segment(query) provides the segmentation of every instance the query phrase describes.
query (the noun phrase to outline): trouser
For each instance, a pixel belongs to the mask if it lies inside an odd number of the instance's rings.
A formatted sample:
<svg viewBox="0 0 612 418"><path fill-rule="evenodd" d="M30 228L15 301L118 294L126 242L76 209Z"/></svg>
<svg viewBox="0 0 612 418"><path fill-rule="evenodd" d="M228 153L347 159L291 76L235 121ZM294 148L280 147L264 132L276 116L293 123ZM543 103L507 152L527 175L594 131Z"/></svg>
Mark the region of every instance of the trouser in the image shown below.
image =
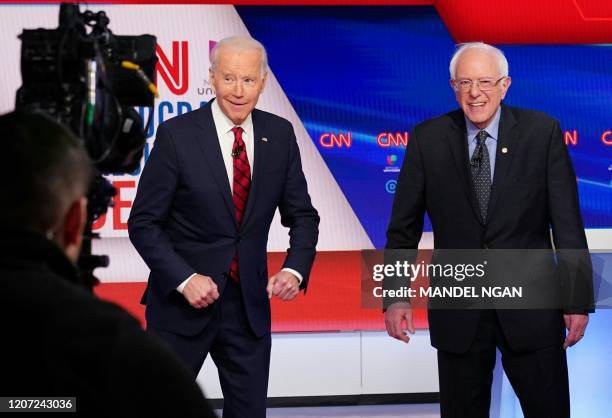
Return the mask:
<svg viewBox="0 0 612 418"><path fill-rule="evenodd" d="M148 331L165 341L193 373L196 378L209 352L218 369L220 382L224 398L223 418L265 418L271 344L270 333L258 339L251 330L246 313L239 285L229 279L222 295L215 303L219 304L216 309L212 319L202 332L194 336L184 336L149 326Z"/></svg>
<svg viewBox="0 0 612 418"><path fill-rule="evenodd" d="M517 352L512 350L505 339L497 316L494 310L483 310L474 342L469 352L458 354L438 350L438 363L440 390L441 418L488 418L491 400L491 388L496 357L496 347L501 351L503 368L520 402L525 418L566 418L570 416L568 376L566 354L562 346L551 346L528 352Z"/></svg>

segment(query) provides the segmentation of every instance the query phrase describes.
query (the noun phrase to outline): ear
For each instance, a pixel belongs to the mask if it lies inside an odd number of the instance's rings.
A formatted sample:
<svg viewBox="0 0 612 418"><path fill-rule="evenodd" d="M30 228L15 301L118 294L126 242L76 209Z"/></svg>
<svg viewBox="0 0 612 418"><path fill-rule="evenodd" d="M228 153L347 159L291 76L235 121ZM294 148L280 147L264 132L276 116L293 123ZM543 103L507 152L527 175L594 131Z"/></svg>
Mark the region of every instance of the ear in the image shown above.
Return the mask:
<svg viewBox="0 0 612 418"><path fill-rule="evenodd" d="M79 244L81 240L86 221L87 213L87 198L82 197L72 203L67 212L64 218L63 241L65 246Z"/></svg>
<svg viewBox="0 0 612 418"><path fill-rule="evenodd" d="M213 70L211 66L209 69L209 80L208 80L210 85L214 93L214 81L215 75Z"/></svg>
<svg viewBox="0 0 612 418"><path fill-rule="evenodd" d="M260 90L260 94L262 93L265 88L265 87L267 83L268 75L268 71L266 71L262 80L262 85Z"/></svg>
<svg viewBox="0 0 612 418"><path fill-rule="evenodd" d="M59 243L68 257L75 263L77 262L80 252L83 237L83 233L87 222L87 197L82 197L71 204L63 220L63 227L60 232L61 236Z"/></svg>
<svg viewBox="0 0 612 418"><path fill-rule="evenodd" d="M507 92L511 84L511 77L507 76L502 82L502 91L501 98L504 99Z"/></svg>

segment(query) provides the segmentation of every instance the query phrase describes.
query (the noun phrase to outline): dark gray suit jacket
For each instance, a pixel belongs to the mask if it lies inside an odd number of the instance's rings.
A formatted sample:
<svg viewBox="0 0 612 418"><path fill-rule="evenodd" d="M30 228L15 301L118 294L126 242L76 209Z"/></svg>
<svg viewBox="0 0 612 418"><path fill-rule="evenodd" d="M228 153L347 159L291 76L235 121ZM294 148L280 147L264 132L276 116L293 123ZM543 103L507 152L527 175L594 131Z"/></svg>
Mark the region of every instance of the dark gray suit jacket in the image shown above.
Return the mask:
<svg viewBox="0 0 612 418"><path fill-rule="evenodd" d="M543 113L502 105L494 175L486 225L481 221L470 170L465 119L462 110L457 110L417 125L410 139L399 178L387 236L386 249L416 249L421 236L425 211L432 221L435 249L552 249L584 249L587 245L579 205L575 173L558 122ZM518 350L529 350L554 344L562 344L564 333L562 310L498 310L498 316L509 345ZM478 310L439 310L429 309L430 340L435 347L452 352L465 352L475 338L479 316ZM585 251L588 280L583 280L580 303L567 307L582 312L592 307L592 286L589 255Z"/></svg>

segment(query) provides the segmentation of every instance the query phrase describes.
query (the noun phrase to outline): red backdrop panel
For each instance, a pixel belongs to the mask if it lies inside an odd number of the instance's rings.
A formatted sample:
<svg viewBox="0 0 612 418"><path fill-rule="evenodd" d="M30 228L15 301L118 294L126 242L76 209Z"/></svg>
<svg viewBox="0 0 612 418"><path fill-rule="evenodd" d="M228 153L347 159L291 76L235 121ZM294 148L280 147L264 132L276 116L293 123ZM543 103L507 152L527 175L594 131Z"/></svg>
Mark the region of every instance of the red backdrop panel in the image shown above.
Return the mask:
<svg viewBox="0 0 612 418"><path fill-rule="evenodd" d="M305 296L302 292L294 301L285 302L272 298L272 331L277 332L384 330L383 313L378 309L362 309L361 304L361 284L360 279L361 253L357 251L345 251L341 252L319 252L311 274L308 291ZM144 306L138 304L146 283L103 283L96 287L95 292L100 298L114 302L123 307L140 320L144 326ZM281 267L285 255L281 253L269 253L269 272L277 272ZM418 310L415 314L416 327L427 328L426 311Z"/></svg>

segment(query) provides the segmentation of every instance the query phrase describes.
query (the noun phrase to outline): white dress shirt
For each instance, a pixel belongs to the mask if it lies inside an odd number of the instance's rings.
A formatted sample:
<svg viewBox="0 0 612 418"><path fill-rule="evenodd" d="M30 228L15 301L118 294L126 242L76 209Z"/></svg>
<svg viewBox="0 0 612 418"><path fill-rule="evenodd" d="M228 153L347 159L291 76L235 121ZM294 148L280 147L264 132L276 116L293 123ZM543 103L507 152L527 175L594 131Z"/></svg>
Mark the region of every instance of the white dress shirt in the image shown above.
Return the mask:
<svg viewBox="0 0 612 418"><path fill-rule="evenodd" d="M234 141L234 134L231 129L236 126L243 128L242 140L243 138L252 176L254 161L254 133L251 113L240 125L235 125L223 112L219 106L217 99L211 105L212 114L223 159L226 169L230 188L233 193L233 164L232 149ZM298 280L298 284L302 282L303 278L301 274L295 270L290 268L283 268L282 271L286 271L292 273ZM179 285L176 289L181 293L189 280L198 273L194 273Z"/></svg>

